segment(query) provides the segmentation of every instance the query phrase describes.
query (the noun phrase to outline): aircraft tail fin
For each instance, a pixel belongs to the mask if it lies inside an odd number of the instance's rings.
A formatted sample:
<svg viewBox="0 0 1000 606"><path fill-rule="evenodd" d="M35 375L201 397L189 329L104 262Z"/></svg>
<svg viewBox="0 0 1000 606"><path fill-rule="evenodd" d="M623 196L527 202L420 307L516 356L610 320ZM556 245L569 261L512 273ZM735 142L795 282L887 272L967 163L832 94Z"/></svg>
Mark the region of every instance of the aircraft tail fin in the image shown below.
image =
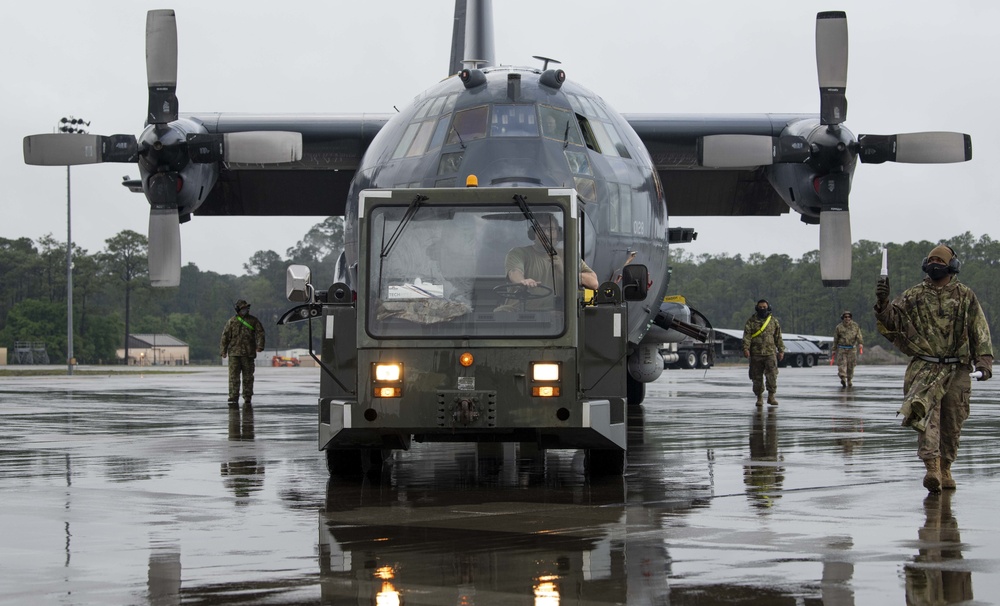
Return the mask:
<svg viewBox="0 0 1000 606"><path fill-rule="evenodd" d="M456 0L449 75L456 74L466 67L490 67L495 65L495 54L492 0Z"/></svg>

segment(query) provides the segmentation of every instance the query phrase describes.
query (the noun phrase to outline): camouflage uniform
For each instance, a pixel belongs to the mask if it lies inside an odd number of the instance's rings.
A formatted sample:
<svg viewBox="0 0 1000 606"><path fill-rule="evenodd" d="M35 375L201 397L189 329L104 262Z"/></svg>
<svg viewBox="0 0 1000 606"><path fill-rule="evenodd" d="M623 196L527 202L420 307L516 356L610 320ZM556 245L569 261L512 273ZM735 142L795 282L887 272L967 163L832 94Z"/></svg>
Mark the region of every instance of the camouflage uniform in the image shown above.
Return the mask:
<svg viewBox="0 0 1000 606"><path fill-rule="evenodd" d="M993 355L989 326L976 296L970 288L953 277L948 284L937 286L929 278L902 293L899 297L880 308L877 302L875 308L879 331L906 355L912 356L904 378L903 424L918 429L918 454L925 462L940 458L942 469L947 469L957 456L961 428L969 413L971 383L969 375L973 367L992 369ZM931 357L937 361L929 361L919 356Z"/></svg>
<svg viewBox="0 0 1000 606"><path fill-rule="evenodd" d="M748 319L745 325L742 345L744 351L750 351L749 377L752 381L754 394L759 397L763 392L765 385L770 395L776 393L776 382L778 373L777 360L777 354L785 352L780 325L777 319L772 314L763 320L755 314ZM770 320L762 332L756 336L752 337L768 320Z"/></svg>
<svg viewBox="0 0 1000 606"><path fill-rule="evenodd" d="M863 336L859 325L853 322L846 323L846 321L837 325L834 338L833 347L836 357L838 368L838 375L843 383L851 384L857 360L857 348L863 345Z"/></svg>
<svg viewBox="0 0 1000 606"><path fill-rule="evenodd" d="M552 289L552 294L556 297L562 297L563 284L562 280L564 263L561 248L556 247L559 254L552 258L545 252L534 245L512 248L505 257L505 275L509 276L512 271L520 271L524 277L534 280ZM498 311L519 311L523 308L527 310L547 310L553 308L554 301L552 297L541 296L541 298L527 300L523 302L516 299L510 299L496 309ZM580 273L593 273L592 269L581 258L580 267ZM547 291L540 288L531 288L527 291L536 295L545 295ZM556 284L552 285L554 271Z"/></svg>
<svg viewBox="0 0 1000 606"><path fill-rule="evenodd" d="M242 316L236 315L228 320L221 337L220 346L220 355L229 357L229 403L237 403L240 393L240 382L242 377L244 399L246 403L250 403L253 395L253 389L256 352L264 349L265 343L264 328L259 320L251 315ZM248 308L249 304L242 301L237 304L242 303Z"/></svg>

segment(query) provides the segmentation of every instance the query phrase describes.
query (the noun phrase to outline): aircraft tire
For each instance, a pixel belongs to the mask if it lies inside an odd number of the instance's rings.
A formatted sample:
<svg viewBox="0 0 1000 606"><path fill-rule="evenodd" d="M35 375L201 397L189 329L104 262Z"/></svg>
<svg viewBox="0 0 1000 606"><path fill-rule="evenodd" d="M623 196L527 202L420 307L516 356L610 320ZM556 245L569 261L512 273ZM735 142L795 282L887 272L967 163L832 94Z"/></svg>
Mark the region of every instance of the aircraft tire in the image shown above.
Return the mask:
<svg viewBox="0 0 1000 606"><path fill-rule="evenodd" d="M627 374L627 406L637 406L643 403L645 393L645 384L631 377L631 375Z"/></svg>

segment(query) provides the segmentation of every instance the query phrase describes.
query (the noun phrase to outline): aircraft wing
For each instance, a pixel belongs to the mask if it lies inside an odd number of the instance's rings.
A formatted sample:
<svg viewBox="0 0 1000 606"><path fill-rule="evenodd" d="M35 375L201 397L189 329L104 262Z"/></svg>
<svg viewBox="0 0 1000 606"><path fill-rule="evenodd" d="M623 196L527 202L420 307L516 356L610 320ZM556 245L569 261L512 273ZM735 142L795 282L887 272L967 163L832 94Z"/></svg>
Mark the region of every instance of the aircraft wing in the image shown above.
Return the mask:
<svg viewBox="0 0 1000 606"><path fill-rule="evenodd" d="M273 115L214 113L199 114L182 115L203 124L210 134L277 131L302 133L302 156L297 161L274 164L257 164L233 162L222 162L217 182L203 204L195 211L196 215L326 216L343 215L350 183L365 151L375 135L393 114L299 114Z"/></svg>
<svg viewBox="0 0 1000 606"><path fill-rule="evenodd" d="M670 216L775 216L789 212L789 206L778 194L768 179L765 165L734 168L710 168L699 165L698 145L702 137L718 135L752 135L766 137L779 137L790 123L808 119L818 119L816 115L800 114L623 114L649 152L664 188Z"/></svg>

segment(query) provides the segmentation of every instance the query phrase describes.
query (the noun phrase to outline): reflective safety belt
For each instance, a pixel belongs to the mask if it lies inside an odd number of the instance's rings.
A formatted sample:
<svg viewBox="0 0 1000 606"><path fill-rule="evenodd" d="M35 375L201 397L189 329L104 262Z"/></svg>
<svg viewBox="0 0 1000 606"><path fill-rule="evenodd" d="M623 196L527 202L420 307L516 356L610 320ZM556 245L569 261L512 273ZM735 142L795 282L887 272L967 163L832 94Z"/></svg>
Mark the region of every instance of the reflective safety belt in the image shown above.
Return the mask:
<svg viewBox="0 0 1000 606"><path fill-rule="evenodd" d="M253 329L254 331L254 327L247 322L241 317L237 315L237 318L241 323L252 331Z"/></svg>
<svg viewBox="0 0 1000 606"><path fill-rule="evenodd" d="M769 315L765 321L759 329L751 335L751 339L756 337L760 335L764 331L768 325L772 316Z"/></svg>

